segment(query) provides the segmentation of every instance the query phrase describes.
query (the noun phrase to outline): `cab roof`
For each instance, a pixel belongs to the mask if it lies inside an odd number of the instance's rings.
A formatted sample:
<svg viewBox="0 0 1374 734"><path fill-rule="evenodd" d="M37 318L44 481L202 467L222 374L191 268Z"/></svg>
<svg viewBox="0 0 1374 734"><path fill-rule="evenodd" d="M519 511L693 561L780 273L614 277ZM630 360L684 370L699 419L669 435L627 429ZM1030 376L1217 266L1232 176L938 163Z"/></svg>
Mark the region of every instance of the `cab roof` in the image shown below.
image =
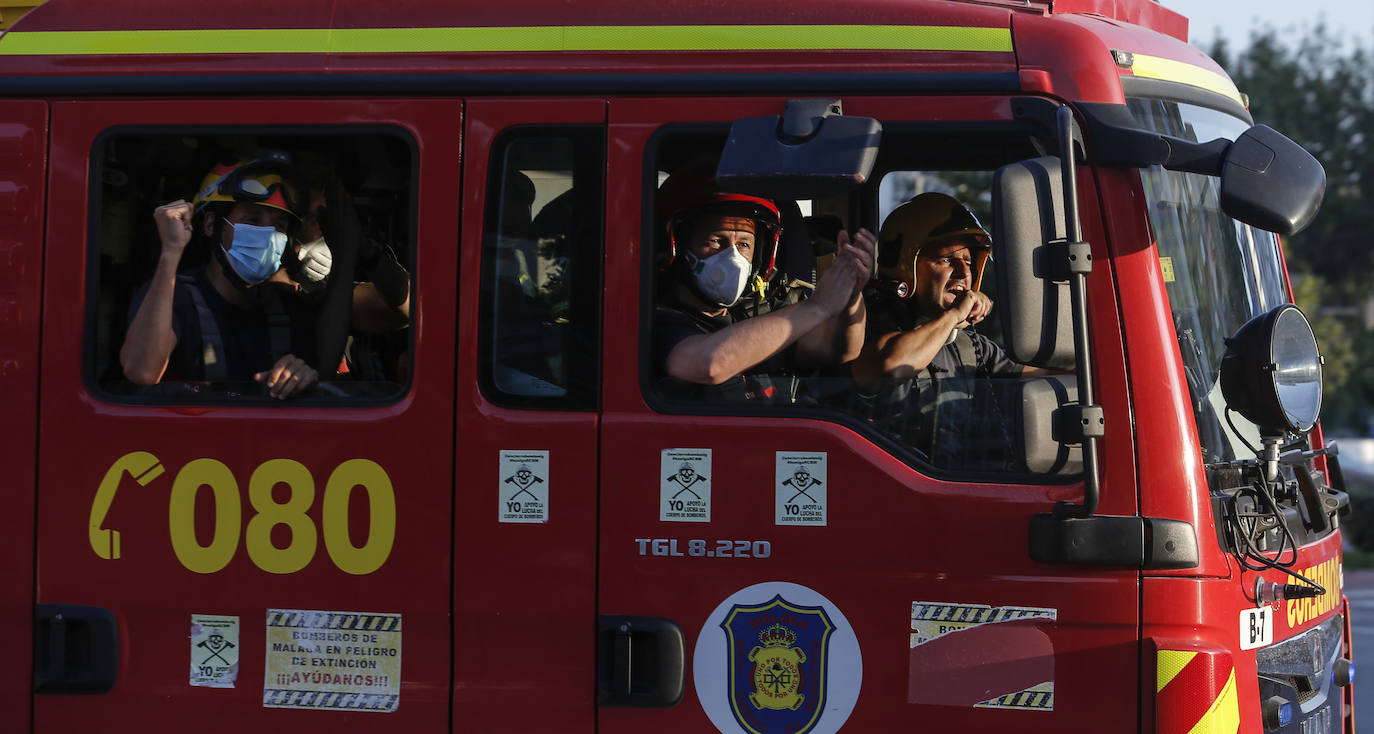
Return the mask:
<svg viewBox="0 0 1374 734"><path fill-rule="evenodd" d="M195 88L229 93L348 90L373 85L398 92L442 89L521 92L788 91L826 87L835 91L923 90L1043 92L1070 99L1112 102L1122 99L1118 77L1136 73L1113 62L1112 50L1122 49L1172 65L1199 68L1214 88L1231 84L1211 60L1186 44L1187 20L1150 0L751 0L676 0L670 4L634 0L517 0L455 3L448 0L227 0L196 5L174 0L111 3L106 0L48 0L14 23L0 38L0 93L184 92Z"/></svg>

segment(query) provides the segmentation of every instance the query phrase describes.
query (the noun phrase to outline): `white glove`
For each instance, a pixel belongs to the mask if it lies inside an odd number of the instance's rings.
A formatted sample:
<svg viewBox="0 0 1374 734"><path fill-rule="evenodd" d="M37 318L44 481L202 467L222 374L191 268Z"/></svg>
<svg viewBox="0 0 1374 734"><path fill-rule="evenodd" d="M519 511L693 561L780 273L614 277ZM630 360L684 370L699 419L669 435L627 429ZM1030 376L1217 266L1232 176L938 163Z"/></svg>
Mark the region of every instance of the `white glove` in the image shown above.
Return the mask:
<svg viewBox="0 0 1374 734"><path fill-rule="evenodd" d="M298 280L302 288L307 291L315 290L321 286L326 277L330 274L332 266L332 252L323 237L310 242L300 245L297 255L300 265L299 276Z"/></svg>

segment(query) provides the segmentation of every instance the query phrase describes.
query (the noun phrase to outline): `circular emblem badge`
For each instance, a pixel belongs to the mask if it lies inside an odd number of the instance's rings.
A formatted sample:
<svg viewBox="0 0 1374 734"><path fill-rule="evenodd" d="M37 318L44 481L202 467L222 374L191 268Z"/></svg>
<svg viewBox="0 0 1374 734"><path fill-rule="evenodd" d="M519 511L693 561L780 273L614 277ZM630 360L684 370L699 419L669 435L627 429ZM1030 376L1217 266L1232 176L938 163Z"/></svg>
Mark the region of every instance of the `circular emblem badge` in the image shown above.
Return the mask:
<svg viewBox="0 0 1374 734"><path fill-rule="evenodd" d="M862 659L856 635L839 609L824 596L807 587L787 582L765 582L740 590L723 601L706 620L699 635L694 654L693 671L698 700L713 724L723 733L833 734L846 722L857 701L862 681Z"/></svg>

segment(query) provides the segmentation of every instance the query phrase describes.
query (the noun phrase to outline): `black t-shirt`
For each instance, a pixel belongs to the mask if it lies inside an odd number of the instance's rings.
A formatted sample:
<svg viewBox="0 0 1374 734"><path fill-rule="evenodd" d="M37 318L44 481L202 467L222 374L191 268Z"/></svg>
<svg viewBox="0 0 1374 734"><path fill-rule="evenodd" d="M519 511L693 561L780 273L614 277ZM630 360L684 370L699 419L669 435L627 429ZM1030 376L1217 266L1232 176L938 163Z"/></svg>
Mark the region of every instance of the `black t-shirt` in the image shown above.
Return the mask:
<svg viewBox="0 0 1374 734"><path fill-rule="evenodd" d="M714 403L748 401L760 401L775 404L791 404L796 401L797 381L791 368L794 348L790 347L739 375L719 385L706 385L688 382L669 376L666 367L670 352L683 340L694 335L715 333L735 322L728 312L718 317L693 312L686 306L675 301L656 307L653 322L653 332L655 363L655 384L661 394L676 400Z"/></svg>
<svg viewBox="0 0 1374 734"><path fill-rule="evenodd" d="M207 380L200 314L190 290L192 286L199 291L219 330L228 382L252 382L254 374L270 369L280 357L273 352L268 309L261 307L244 309L231 304L216 291L202 268L178 277L173 294L172 328L177 338L164 379L198 382ZM274 292L258 296L278 298L289 321L290 352L318 370L314 336L314 310L305 299L265 284L255 288L273 288ZM130 321L146 297L150 284L144 284L135 295L130 308Z"/></svg>

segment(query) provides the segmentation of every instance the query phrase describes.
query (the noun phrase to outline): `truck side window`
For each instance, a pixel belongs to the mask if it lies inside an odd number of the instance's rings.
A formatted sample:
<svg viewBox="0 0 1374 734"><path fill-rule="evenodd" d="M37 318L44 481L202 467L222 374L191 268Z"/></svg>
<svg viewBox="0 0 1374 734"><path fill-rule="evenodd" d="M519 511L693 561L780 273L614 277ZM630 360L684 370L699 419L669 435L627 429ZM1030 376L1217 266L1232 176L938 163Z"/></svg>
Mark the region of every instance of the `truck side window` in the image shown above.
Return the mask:
<svg viewBox="0 0 1374 734"><path fill-rule="evenodd" d="M90 280L96 287L88 314L87 380L111 400L150 403L280 402L261 374L275 370L284 358L297 357L319 378L288 396L293 401L335 402L339 399L395 399L409 382L413 271L413 142L403 133L342 127L293 131L114 130L96 140L91 159ZM137 351L158 343L138 318L160 308L170 315L175 342L168 353L158 346L147 359ZM164 254L177 248L158 221L182 221L186 239L174 266L160 265ZM176 277L169 299L149 297L154 274L170 272Z"/></svg>
<svg viewBox="0 0 1374 734"><path fill-rule="evenodd" d="M484 229L480 328L481 378L484 391L493 401L511 407L585 410L597 407L601 226L604 168L603 133L598 127L515 127L497 140L491 151Z"/></svg>
<svg viewBox="0 0 1374 734"><path fill-rule="evenodd" d="M916 466L936 474L988 474L1071 477L1081 471L1081 448L1052 440L1053 410L1076 400L1074 376L1012 362L1003 349L991 223L993 170L1004 162L988 155L968 169L957 169L959 145L911 144L898 150L947 156L939 161L900 160L883 173L878 186L864 194L806 201L770 201L777 209L748 208L747 194L714 189L706 206L674 187L672 182L715 169L678 152L671 157L692 162L661 165L655 205L659 260L673 259L656 285L649 372L650 388L666 410L792 414L832 413L836 420L858 426ZM808 299L835 259L839 231L856 232L861 226L878 235L875 277L864 292L867 323L861 356L841 364L808 362L800 358L800 340L721 383L694 380L685 368L676 376L668 372L672 349L694 334L713 334ZM683 242L693 224L682 211L732 222L726 229L752 234L752 277L724 315L709 311L701 274L710 268L697 257L689 274L681 266ZM914 337L928 324L949 336L931 357ZM976 319L959 328L942 325L959 303L977 303ZM767 251L771 224L782 226L775 258ZM675 142L706 149L710 141L683 138ZM866 208L874 220L853 221ZM942 163L925 169L899 163ZM774 274L762 278L771 262Z"/></svg>

